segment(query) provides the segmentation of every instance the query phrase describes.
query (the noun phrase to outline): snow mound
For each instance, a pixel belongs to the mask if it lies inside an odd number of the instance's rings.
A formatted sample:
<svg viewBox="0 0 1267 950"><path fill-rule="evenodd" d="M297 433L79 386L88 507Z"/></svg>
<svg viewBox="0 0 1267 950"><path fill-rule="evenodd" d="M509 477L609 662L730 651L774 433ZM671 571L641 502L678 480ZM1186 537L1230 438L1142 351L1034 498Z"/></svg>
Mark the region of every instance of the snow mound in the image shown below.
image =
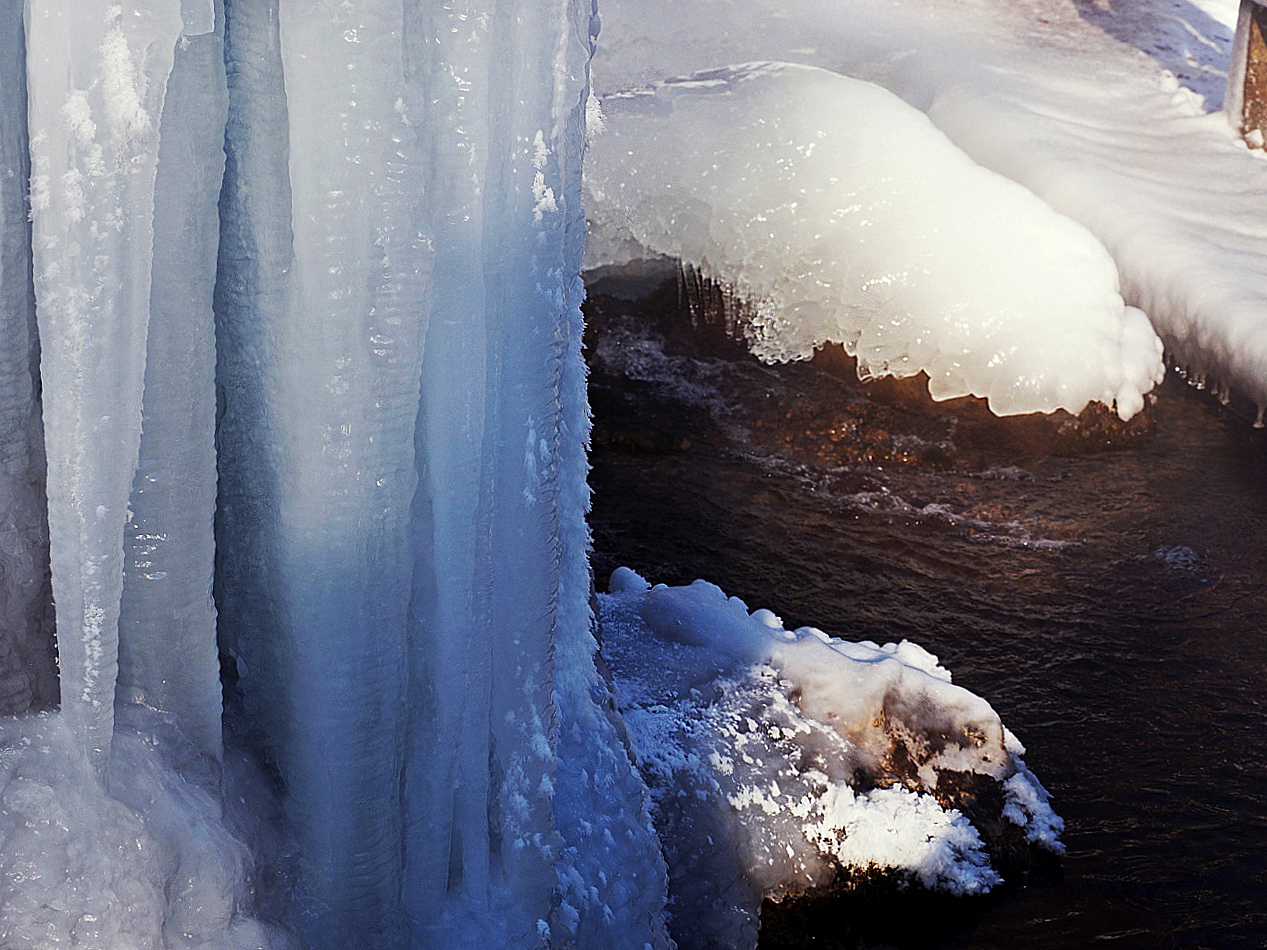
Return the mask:
<svg viewBox="0 0 1267 950"><path fill-rule="evenodd" d="M107 793L66 716L52 713L33 717L0 719L0 922L0 945L10 950L56 950L73 947L226 950L295 950L297 943L283 929L251 917L258 882L249 849L226 827L221 801L202 786L215 783L188 780L174 760L192 751L130 729L118 732L112 747L111 792Z"/></svg>
<svg viewBox="0 0 1267 950"><path fill-rule="evenodd" d="M981 395L999 415L1063 409L1078 413L1091 400L1115 406L1124 419L1142 409L1144 395L1162 376L1161 345L1143 313L1122 303L1114 261L1087 229L1058 214L1024 188L976 165L921 113L881 87L817 68L783 63L757 63L706 71L604 99L605 132L593 145L585 172L593 231L590 266L629 259L633 243L695 264L751 302L757 314L746 331L754 353L768 361L806 358L824 341L839 342L858 357L862 377L927 375L934 399Z"/></svg>
<svg viewBox="0 0 1267 950"><path fill-rule="evenodd" d="M958 686L930 653L909 642L883 645L837 641L810 627L791 632L767 609L749 613L742 601L703 581L677 588L650 585L624 567L612 576L611 593L599 597L604 647L636 758L652 791L656 821L670 867L674 936L682 945L755 946L759 902L831 884L841 869L884 869L928 887L958 894L983 894L1001 881L981 831L966 812L981 811L973 789L1001 790L1002 812L988 819L1032 845L1059 853L1062 821L1049 807L1048 795L1021 759L1024 749L985 700Z"/></svg>

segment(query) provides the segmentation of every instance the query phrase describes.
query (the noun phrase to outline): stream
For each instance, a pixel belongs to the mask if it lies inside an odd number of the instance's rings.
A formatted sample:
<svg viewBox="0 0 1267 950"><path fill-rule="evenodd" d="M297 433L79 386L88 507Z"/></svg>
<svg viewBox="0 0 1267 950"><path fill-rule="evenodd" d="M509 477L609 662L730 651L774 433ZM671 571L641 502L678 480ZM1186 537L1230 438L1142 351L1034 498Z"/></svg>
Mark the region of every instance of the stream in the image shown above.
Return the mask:
<svg viewBox="0 0 1267 950"><path fill-rule="evenodd" d="M888 892L765 907L763 948L1076 948L1105 942L1119 948L1250 948L1267 941L1267 649L1267 439L1245 408L1194 390L1173 370L1140 416L1125 425L1105 411L998 420L972 399L933 404L916 380L860 383L844 351L827 349L808 363L761 365L725 329L743 316L715 290L686 275L628 269L590 281L587 346L595 427L592 461L594 568L600 590L614 567L627 564L652 581L683 585L700 576L781 617L789 629L808 624L849 640L914 641L939 656L959 684L987 698L1028 749L1026 762L1045 784L1066 824L1062 861L977 900Z"/></svg>

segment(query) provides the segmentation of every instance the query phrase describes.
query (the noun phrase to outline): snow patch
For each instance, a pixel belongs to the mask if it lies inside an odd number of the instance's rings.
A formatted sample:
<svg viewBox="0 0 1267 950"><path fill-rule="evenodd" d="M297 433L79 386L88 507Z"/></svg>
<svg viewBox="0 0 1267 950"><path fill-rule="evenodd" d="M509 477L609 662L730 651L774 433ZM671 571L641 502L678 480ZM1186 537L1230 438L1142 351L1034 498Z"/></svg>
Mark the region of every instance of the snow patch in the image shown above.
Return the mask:
<svg viewBox="0 0 1267 950"><path fill-rule="evenodd" d="M742 601L701 580L685 587L651 586L635 572L623 567L612 574L609 594L598 597L604 648L638 763L648 781L670 870L675 936L689 945L754 946L759 903L831 883L842 869L884 869L928 887L963 895L984 893L1002 881L979 831L958 806L974 802L955 788L976 782L1002 786L1003 816L1036 846L1059 853L1062 822L1050 807L1047 793L1021 759L1024 749L985 700L954 684L935 656L910 641L882 645L838 641L811 627L788 632L770 610L748 611Z"/></svg>
<svg viewBox="0 0 1267 950"><path fill-rule="evenodd" d="M617 244L625 231L648 249L693 263L752 303L756 315L745 329L752 351L767 362L807 358L824 342L838 342L857 357L861 377L927 375L934 399L981 395L999 415L1065 409L1077 414L1090 400L1112 405L1127 419L1143 408L1143 394L1162 378L1161 346L1143 313L1122 303L1114 261L1090 233L1011 182L974 164L919 112L879 86L815 68L785 63L757 63L697 73L605 99L606 132L593 146L586 180L599 248ZM610 253L590 265L620 262L620 254Z"/></svg>

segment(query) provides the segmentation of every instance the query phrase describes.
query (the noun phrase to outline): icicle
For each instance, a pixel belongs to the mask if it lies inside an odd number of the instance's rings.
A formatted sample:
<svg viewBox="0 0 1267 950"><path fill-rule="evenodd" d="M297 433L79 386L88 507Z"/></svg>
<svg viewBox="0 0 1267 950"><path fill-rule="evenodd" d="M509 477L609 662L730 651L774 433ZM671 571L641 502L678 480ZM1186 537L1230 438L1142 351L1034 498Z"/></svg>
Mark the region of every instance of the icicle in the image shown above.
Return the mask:
<svg viewBox="0 0 1267 950"><path fill-rule="evenodd" d="M56 607L63 713L72 719L98 771L104 774L112 731L123 558L123 534L138 451L150 288L159 115L181 25L179 0L158 0L124 18L121 7L102 0L48 0L28 23L28 83L32 162L31 197L34 232L34 279L40 332L53 582Z"/></svg>
<svg viewBox="0 0 1267 950"><path fill-rule="evenodd" d="M211 596L214 554L213 526L216 494L215 423L215 347L212 304L216 262L217 207L223 175L227 91L221 38L209 33L179 43L162 113L154 205L155 259L153 263L139 462L131 493L121 609L117 708L131 702L171 714L187 738L204 754L218 759L221 752L221 694L215 611Z"/></svg>
<svg viewBox="0 0 1267 950"><path fill-rule="evenodd" d="M45 469L38 389L38 342L31 282L30 230L25 190L29 175L25 63L21 0L4 0L0 5L0 89L5 90L0 106L0 564L0 716L54 705L57 697L57 676L54 659L51 591L48 582L48 534L44 498Z"/></svg>

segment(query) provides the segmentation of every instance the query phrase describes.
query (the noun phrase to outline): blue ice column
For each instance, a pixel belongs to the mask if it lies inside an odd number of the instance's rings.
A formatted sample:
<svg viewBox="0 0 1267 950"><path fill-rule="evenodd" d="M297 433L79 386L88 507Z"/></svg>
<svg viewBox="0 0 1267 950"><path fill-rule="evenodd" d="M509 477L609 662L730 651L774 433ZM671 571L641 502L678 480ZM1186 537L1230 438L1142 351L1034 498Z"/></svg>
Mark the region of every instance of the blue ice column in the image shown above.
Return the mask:
<svg viewBox="0 0 1267 950"><path fill-rule="evenodd" d="M22 0L4 0L0 5L0 565L0 715L22 713L33 707L46 708L57 701L57 675L54 661L52 600L48 577L48 534L44 495L45 470L38 384L39 349L31 277L29 206L26 199L29 173L23 8Z"/></svg>

